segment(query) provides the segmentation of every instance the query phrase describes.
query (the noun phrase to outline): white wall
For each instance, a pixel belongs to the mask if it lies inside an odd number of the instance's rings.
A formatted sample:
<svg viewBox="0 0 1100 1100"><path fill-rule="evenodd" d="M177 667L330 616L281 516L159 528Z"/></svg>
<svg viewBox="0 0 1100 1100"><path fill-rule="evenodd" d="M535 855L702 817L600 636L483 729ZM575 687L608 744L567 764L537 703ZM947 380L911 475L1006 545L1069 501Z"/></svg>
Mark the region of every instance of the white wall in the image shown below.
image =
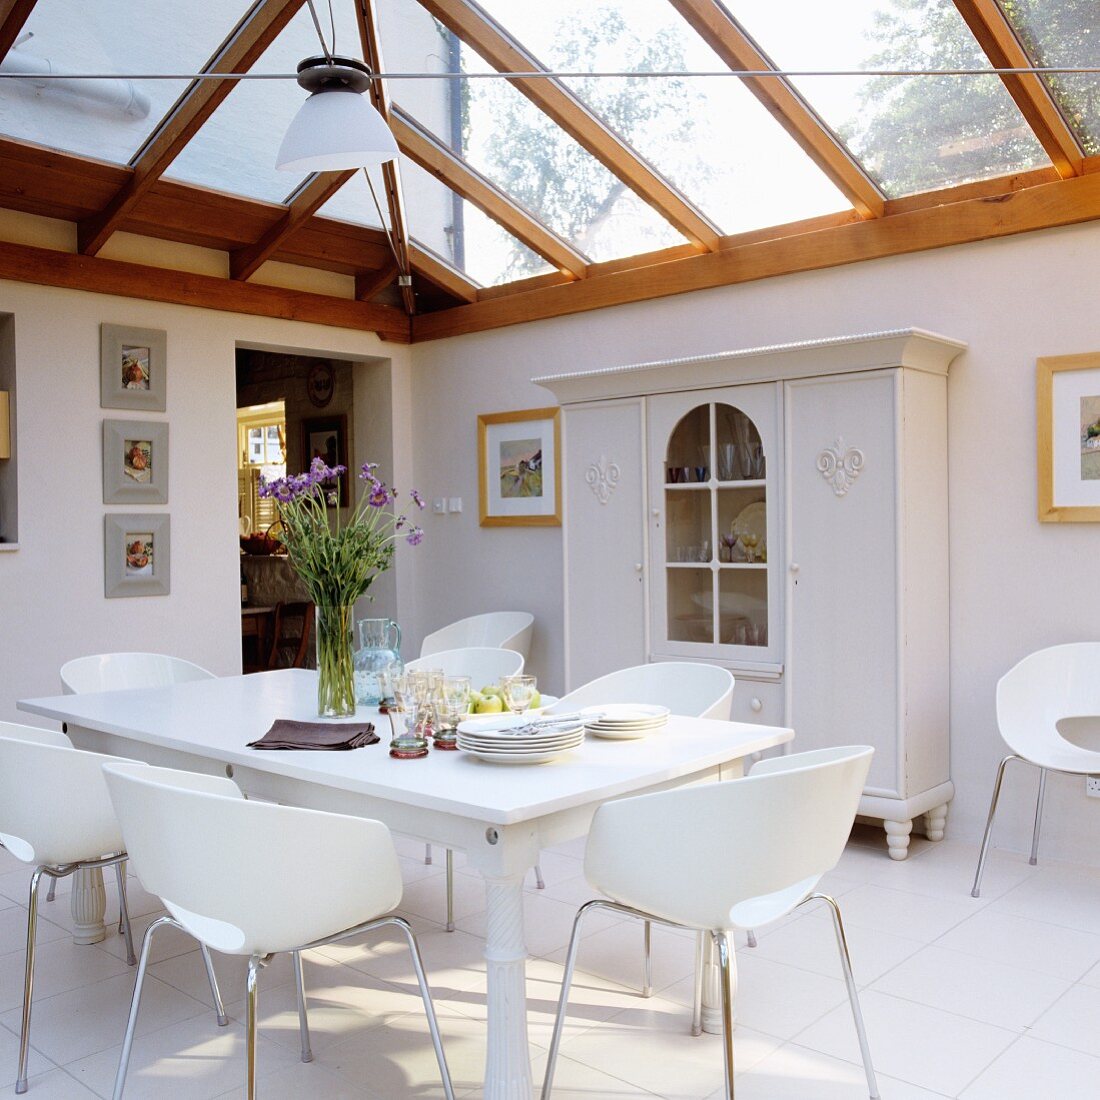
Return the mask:
<svg viewBox="0 0 1100 1100"><path fill-rule="evenodd" d="M1002 746L996 730L992 699L997 678L1027 652L1054 643L1100 637L1100 529L1093 525L1040 525L1036 518L1034 377L1036 357L1100 350L1100 314L1095 305L1100 281L1100 224L1079 226L696 293L415 346L414 351L418 475L428 496L463 495L467 506L462 516L431 516L418 570L423 613L411 633L478 610L520 606L538 615L532 663L548 685L561 682L561 541L558 529L481 529L477 517L475 414L553 403L548 393L528 381L535 375L914 325L968 341L969 349L951 368L949 399L953 776L958 790L948 827L953 835L979 836ZM1086 800L1083 780L1053 775L1048 785L1043 854L1100 862L1100 801ZM1034 778L1010 775L998 828L998 843L1026 848Z"/></svg>
<svg viewBox="0 0 1100 1100"><path fill-rule="evenodd" d="M16 699L59 692L58 667L69 658L89 652L126 649L171 652L225 675L241 671L237 555L235 376L235 343L349 358L392 357L396 374L407 375L409 348L382 342L372 335L317 326L0 281L0 313L14 314L18 379L19 505L19 550L0 553L0 719L20 720ZM168 330L168 397L165 415L99 408L99 325L102 321ZM127 417L169 421L171 462L168 505L143 507L105 506L102 502L102 420ZM105 600L103 581L104 512L167 512L173 521L170 596Z"/></svg>

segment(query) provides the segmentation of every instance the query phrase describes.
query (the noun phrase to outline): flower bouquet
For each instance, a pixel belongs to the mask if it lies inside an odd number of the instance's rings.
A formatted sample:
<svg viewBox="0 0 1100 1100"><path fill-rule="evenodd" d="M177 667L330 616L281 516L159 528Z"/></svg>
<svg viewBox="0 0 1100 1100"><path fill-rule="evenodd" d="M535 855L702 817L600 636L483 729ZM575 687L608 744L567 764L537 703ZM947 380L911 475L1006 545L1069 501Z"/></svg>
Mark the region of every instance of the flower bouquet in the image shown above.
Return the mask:
<svg viewBox="0 0 1100 1100"><path fill-rule="evenodd" d="M396 510L397 492L377 477L378 463L364 463L358 477L367 484L347 519L341 523L340 508L331 507L339 500L339 479L347 472L344 466L329 467L318 456L305 473L268 481L261 479L260 496L275 500L283 529L282 537L290 562L310 594L316 609L315 629L318 670L318 714L328 718L354 715L355 697L352 652L353 609L355 601L364 594L376 576L391 566L396 541L402 537L411 545L420 544L424 532ZM418 509L424 509L424 501L415 489L408 495Z"/></svg>

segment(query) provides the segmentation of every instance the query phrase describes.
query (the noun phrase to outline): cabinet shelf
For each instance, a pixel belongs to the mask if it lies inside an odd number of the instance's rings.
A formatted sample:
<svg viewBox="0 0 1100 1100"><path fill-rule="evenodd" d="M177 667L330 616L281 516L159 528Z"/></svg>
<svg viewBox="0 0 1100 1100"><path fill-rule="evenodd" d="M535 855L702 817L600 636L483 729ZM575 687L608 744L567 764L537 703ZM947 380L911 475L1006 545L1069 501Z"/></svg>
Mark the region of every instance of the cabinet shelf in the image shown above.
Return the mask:
<svg viewBox="0 0 1100 1100"><path fill-rule="evenodd" d="M766 571L768 567L768 562L720 562L718 567L722 570L761 570Z"/></svg>
<svg viewBox="0 0 1100 1100"><path fill-rule="evenodd" d="M726 480L707 479L701 482L665 482L665 489L676 491L695 491L706 490L710 488L727 489L741 489L766 488L767 483L765 479Z"/></svg>

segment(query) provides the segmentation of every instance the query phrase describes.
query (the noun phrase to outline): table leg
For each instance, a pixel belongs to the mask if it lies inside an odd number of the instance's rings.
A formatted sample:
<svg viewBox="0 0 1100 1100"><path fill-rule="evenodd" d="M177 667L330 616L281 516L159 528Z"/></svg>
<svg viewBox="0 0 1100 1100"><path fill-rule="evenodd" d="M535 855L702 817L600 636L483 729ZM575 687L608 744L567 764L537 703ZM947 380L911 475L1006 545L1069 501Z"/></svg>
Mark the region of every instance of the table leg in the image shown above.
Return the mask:
<svg viewBox="0 0 1100 1100"><path fill-rule="evenodd" d="M704 938L704 971L702 1009L702 1027L704 1032L719 1035L723 1033L723 1014L722 977L713 939L708 933ZM731 934L730 939L730 975L731 997L736 1008L737 981L736 953L733 949L733 938Z"/></svg>
<svg viewBox="0 0 1100 1100"><path fill-rule="evenodd" d="M105 905L105 893L101 868L82 868L75 871L71 899L71 911L74 923L73 938L75 944L84 945L97 943L105 939L106 931L104 923Z"/></svg>
<svg viewBox="0 0 1100 1100"><path fill-rule="evenodd" d="M525 976L526 950L523 932L523 889L524 873L502 876L486 874L487 922L486 938L488 1034L484 1100L531 1100L533 1088L527 1032Z"/></svg>

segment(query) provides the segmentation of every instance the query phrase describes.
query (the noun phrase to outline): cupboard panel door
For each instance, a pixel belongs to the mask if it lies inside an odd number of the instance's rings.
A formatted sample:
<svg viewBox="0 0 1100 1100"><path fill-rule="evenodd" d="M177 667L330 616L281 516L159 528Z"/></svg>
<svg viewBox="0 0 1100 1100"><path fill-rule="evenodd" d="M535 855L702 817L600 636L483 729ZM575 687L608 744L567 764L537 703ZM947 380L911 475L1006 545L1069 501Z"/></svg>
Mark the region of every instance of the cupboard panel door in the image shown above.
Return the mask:
<svg viewBox="0 0 1100 1100"><path fill-rule="evenodd" d="M563 425L563 475L566 668L566 690L572 690L599 675L646 662L646 560L644 412L643 398L566 407Z"/></svg>
<svg viewBox="0 0 1100 1100"><path fill-rule="evenodd" d="M868 781L867 793L898 794L898 709L899 703L897 558L898 552L896 418L896 371L787 382L785 400L788 497L789 723L796 731L795 750L856 743L873 745L876 751Z"/></svg>

